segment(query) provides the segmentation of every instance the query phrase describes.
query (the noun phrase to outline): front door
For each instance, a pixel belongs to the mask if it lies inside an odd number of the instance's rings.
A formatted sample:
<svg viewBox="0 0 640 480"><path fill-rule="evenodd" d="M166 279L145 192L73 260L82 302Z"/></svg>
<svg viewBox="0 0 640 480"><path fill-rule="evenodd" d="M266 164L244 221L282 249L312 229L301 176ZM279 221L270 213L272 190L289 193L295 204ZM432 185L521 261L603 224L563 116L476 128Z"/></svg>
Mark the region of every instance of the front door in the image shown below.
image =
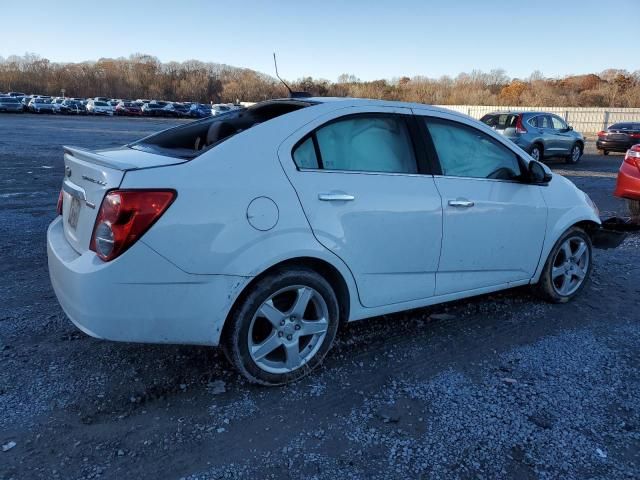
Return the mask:
<svg viewBox="0 0 640 480"><path fill-rule="evenodd" d="M442 214L441 201L432 176L420 174L410 131L411 111L403 108L372 107L343 109L331 119L324 119L308 126L296 139L284 143L279 150L280 159L299 197L314 234L320 243L340 257L353 273L362 304L368 308L431 297L435 291L435 278L440 253L442 232Z"/></svg>
<svg viewBox="0 0 640 480"><path fill-rule="evenodd" d="M444 295L528 280L533 277L539 261L545 234L547 209L540 191L542 186L521 183L521 166L515 153L496 139L470 125L442 118L422 117L427 127L426 134L432 143L443 174L435 176L435 182L443 202L443 244L436 282L436 295Z"/></svg>

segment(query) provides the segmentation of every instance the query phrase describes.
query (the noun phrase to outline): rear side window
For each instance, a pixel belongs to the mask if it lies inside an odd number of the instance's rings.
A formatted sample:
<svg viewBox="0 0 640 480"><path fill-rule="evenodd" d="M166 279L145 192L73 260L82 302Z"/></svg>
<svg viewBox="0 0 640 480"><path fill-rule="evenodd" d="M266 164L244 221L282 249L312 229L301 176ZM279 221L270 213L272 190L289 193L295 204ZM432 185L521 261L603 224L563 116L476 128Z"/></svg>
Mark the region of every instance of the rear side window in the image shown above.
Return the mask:
<svg viewBox="0 0 640 480"><path fill-rule="evenodd" d="M312 137L308 137L305 141L298 145L293 154L294 160L298 167L304 169L318 169L319 167L314 145L314 141Z"/></svg>
<svg viewBox="0 0 640 480"><path fill-rule="evenodd" d="M299 168L315 168L303 165L315 165L326 170L356 171L412 174L417 172L417 164L409 131L406 122L401 116L381 115L358 115L334 121L318 129L307 139L298 145L293 154L294 160ZM313 144L314 138L317 143L317 153ZM319 152L319 158L315 157Z"/></svg>
<svg viewBox="0 0 640 480"><path fill-rule="evenodd" d="M454 122L437 119L427 119L427 126L433 142L443 175L447 176L496 179L505 180L515 179L521 175L518 159L514 152L477 129Z"/></svg>

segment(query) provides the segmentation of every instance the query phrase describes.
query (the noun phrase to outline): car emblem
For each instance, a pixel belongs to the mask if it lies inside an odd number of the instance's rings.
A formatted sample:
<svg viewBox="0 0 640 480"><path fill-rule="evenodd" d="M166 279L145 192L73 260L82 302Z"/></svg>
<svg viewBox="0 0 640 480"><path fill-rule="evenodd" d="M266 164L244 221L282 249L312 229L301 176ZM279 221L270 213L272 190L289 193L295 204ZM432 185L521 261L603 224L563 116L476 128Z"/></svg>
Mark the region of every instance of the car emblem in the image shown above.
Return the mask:
<svg viewBox="0 0 640 480"><path fill-rule="evenodd" d="M83 179L92 183L97 184L102 186L106 186L107 184L106 182L99 180L83 175L82 174L82 179Z"/></svg>
<svg viewBox="0 0 640 480"><path fill-rule="evenodd" d="M65 166L65 174L67 177L71 177L72 173L71 168L69 166Z"/></svg>

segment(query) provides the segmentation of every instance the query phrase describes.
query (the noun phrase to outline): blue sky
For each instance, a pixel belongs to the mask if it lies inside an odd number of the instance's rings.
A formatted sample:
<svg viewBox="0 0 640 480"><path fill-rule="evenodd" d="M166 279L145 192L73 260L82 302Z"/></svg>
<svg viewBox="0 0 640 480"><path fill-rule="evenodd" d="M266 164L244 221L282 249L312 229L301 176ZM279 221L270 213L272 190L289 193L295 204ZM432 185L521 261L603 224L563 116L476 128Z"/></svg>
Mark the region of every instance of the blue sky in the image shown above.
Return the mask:
<svg viewBox="0 0 640 480"><path fill-rule="evenodd" d="M272 52L277 51L280 74L289 80L307 76L334 80L342 73L351 73L364 80L420 75L435 77L479 69L504 68L511 77L523 77L538 69L550 77L601 71L606 68L640 69L640 57L636 56L640 29L629 20L640 15L640 0L617 0L612 3L587 0L548 0L496 1L488 0L394 1L326 0L322 2L290 1L141 0L123 1L60 0L56 2L33 0L28 2L28 14L20 13L12 23L5 13L0 36L0 56L32 52L55 61L76 61L123 56L136 52L152 54L164 61L195 59L252 68L272 75Z"/></svg>

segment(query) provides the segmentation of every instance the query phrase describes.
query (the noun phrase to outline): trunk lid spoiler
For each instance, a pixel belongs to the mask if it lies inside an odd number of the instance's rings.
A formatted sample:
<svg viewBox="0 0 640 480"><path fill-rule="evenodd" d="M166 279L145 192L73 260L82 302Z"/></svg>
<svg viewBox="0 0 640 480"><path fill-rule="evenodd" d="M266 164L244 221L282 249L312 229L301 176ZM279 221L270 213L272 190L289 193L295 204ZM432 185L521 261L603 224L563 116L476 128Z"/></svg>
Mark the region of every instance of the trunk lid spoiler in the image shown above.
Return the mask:
<svg viewBox="0 0 640 480"><path fill-rule="evenodd" d="M64 153L79 160L96 165L122 171L133 170L179 164L187 161L179 158L168 157L127 147L121 147L110 149L92 151L84 148L72 146L63 146Z"/></svg>

